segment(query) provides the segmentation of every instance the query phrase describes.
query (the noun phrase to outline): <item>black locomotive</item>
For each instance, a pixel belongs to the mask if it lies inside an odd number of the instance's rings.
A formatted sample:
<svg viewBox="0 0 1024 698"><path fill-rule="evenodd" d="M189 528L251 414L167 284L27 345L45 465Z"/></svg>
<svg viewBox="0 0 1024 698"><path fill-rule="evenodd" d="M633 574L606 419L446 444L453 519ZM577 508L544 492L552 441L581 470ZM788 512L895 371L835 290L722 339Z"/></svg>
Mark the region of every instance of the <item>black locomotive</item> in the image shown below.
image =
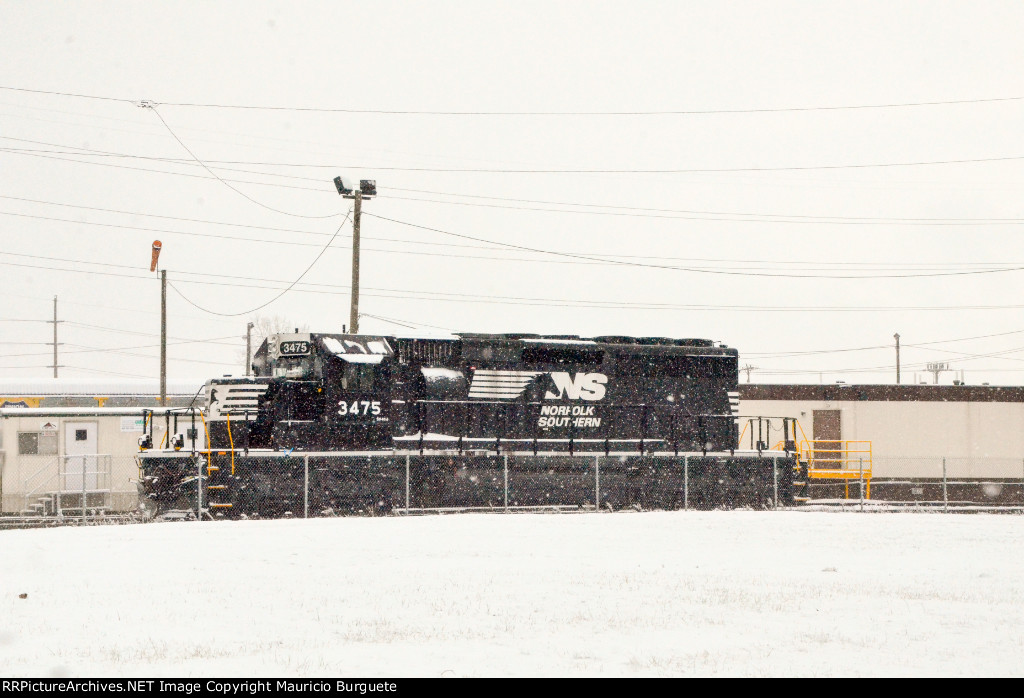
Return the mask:
<svg viewBox="0 0 1024 698"><path fill-rule="evenodd" d="M705 340L689 339L515 335L463 335L454 339L413 339L326 334L273 335L259 348L254 361L255 380L213 380L208 387L213 446L228 446L228 440L255 448L336 451L447 447L454 438L466 449L622 451L668 450L689 451L729 450L736 442L737 351ZM231 440L227 433L228 418L233 418Z"/></svg>
<svg viewBox="0 0 1024 698"><path fill-rule="evenodd" d="M518 334L462 334L445 340L340 334L298 333L270 336L254 355L253 378L218 378L207 383L206 435L175 455L149 450L142 455L146 498L167 504L186 483L204 479L178 461L194 452L214 467L206 473L208 505L235 510L295 510L299 490L308 511L310 456L314 464L314 487L326 509L347 511L509 505L509 478L513 483L513 505L538 506L547 503L602 501L599 473L579 475L592 466L587 456L605 456L604 502L630 506L689 504L691 477L695 503L730 506L779 500L779 458L790 454L737 453L738 351L708 340L610 336L590 337ZM783 466L783 495L791 491L792 467ZM616 489L616 468L629 475ZM302 456L301 488L297 466Z"/></svg>

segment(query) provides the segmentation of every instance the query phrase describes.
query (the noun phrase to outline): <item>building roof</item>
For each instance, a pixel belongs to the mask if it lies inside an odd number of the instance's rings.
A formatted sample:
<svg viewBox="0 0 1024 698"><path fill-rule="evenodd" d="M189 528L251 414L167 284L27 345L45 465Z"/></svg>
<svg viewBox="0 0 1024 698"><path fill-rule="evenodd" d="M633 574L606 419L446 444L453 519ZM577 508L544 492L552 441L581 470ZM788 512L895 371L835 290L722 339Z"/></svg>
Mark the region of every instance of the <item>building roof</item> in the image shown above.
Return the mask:
<svg viewBox="0 0 1024 698"><path fill-rule="evenodd" d="M160 392L159 379L126 379L95 381L57 378L49 379L0 380L0 396L16 397L39 396L112 396L116 395L147 396L158 396ZM205 385L206 379L193 380L167 380L167 394L173 396L183 396L192 397Z"/></svg>
<svg viewBox="0 0 1024 698"><path fill-rule="evenodd" d="M979 386L927 385L873 385L839 384L800 385L784 384L748 384L740 383L739 388L740 400L815 401L887 401L910 402L1024 402L1024 386Z"/></svg>

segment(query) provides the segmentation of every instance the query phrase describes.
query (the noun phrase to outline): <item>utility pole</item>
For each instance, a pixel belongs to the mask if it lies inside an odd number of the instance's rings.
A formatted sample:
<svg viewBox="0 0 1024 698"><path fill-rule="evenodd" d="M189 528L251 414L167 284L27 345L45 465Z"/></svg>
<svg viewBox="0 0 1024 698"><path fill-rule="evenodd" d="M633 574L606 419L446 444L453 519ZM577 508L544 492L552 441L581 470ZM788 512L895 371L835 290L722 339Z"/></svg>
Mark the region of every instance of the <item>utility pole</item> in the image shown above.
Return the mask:
<svg viewBox="0 0 1024 698"><path fill-rule="evenodd" d="M166 352L167 326L167 315L166 292L167 283L166 270L160 270L161 280L161 329L160 352L160 399L161 405L166 406L166 374L167 356Z"/></svg>
<svg viewBox="0 0 1024 698"><path fill-rule="evenodd" d="M361 204L364 197L368 199L377 195L375 180L359 180L359 188L355 188L347 181L339 176L334 178L334 182L339 194L345 198L354 199L353 217L352 274L350 318L348 333L358 334L358 322L360 243Z"/></svg>
<svg viewBox="0 0 1024 698"><path fill-rule="evenodd" d="M354 195L354 207L352 253L352 278L351 287L350 330L352 334L358 334L358 317L359 286L360 226L362 194L362 190L355 190Z"/></svg>
<svg viewBox="0 0 1024 698"><path fill-rule="evenodd" d="M745 371L747 375L747 383L750 384L751 373L753 370L757 370L758 367L753 366L748 363L748 364L744 366L741 370Z"/></svg>
<svg viewBox="0 0 1024 698"><path fill-rule="evenodd" d="M57 296L55 295L53 299L53 377L58 378L58 336L57 325L58 321L57 316Z"/></svg>
<svg viewBox="0 0 1024 698"><path fill-rule="evenodd" d="M900 342L899 344L900 336L897 332L894 334L896 353L896 384L900 385L901 381L900 372Z"/></svg>
<svg viewBox="0 0 1024 698"><path fill-rule="evenodd" d="M254 322L248 322L246 333L246 352L245 375L247 377L251 375L251 333L254 326Z"/></svg>

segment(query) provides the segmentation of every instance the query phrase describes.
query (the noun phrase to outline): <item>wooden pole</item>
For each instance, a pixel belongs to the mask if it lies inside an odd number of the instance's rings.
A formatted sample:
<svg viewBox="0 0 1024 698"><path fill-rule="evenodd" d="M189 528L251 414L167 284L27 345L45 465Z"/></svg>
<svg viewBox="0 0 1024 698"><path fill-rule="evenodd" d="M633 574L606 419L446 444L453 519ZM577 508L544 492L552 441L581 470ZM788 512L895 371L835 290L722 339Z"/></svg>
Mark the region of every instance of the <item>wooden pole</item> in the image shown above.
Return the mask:
<svg viewBox="0 0 1024 698"><path fill-rule="evenodd" d="M57 317L57 296L55 295L53 299L53 377L58 378L58 333L57 326L58 322Z"/></svg>
<svg viewBox="0 0 1024 698"><path fill-rule="evenodd" d="M349 333L358 334L359 274L360 238L360 225L362 193L359 189L355 191L352 248L352 278L351 293L350 326Z"/></svg>
<svg viewBox="0 0 1024 698"><path fill-rule="evenodd" d="M160 399L161 405L166 405L166 373L167 357L166 353L167 335L167 314L166 291L167 283L166 270L161 270L161 328L160 351Z"/></svg>

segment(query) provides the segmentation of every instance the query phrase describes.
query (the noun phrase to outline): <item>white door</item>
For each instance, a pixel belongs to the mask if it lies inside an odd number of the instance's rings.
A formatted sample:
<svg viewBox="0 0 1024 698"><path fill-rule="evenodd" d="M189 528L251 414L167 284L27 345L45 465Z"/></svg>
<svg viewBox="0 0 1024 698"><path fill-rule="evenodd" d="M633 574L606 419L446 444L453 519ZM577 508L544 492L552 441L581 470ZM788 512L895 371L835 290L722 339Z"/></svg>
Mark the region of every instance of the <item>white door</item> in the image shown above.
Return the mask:
<svg viewBox="0 0 1024 698"><path fill-rule="evenodd" d="M97 440L98 427L96 422L64 422L65 489L72 491L82 490L83 486L88 490L97 488L98 469L97 456L98 449Z"/></svg>

